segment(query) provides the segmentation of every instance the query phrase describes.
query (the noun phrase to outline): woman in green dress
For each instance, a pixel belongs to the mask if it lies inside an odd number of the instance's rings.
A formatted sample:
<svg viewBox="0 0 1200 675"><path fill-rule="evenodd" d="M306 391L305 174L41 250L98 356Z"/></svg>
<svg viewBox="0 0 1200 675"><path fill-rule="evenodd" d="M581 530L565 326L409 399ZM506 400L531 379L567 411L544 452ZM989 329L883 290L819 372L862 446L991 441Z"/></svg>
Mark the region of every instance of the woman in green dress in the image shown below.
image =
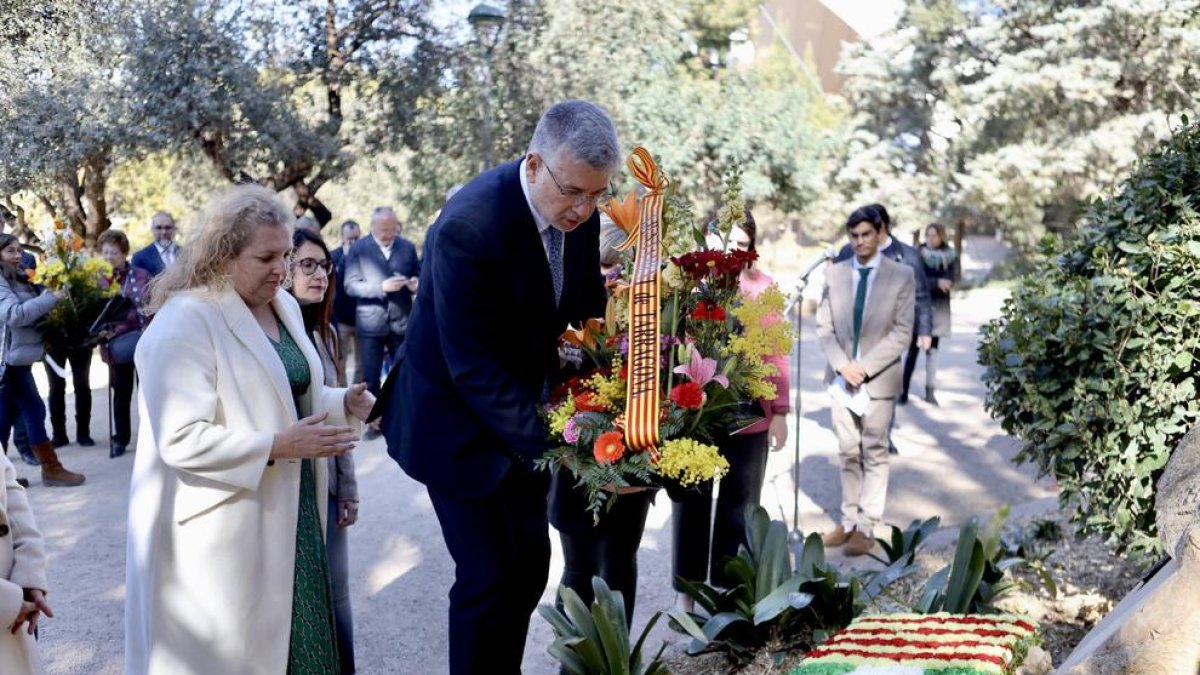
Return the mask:
<svg viewBox="0 0 1200 675"><path fill-rule="evenodd" d="M347 421L366 418L374 401L362 385L346 389L326 386L321 359L306 336L300 307L282 287L289 269L292 215L273 192L256 185L231 188L214 199L182 257L154 284L150 307L157 315L139 341L135 362L141 380L139 445L132 480L127 557L126 624L126 673L337 675L339 670L322 524L326 478L325 459L350 451L358 434Z"/></svg>

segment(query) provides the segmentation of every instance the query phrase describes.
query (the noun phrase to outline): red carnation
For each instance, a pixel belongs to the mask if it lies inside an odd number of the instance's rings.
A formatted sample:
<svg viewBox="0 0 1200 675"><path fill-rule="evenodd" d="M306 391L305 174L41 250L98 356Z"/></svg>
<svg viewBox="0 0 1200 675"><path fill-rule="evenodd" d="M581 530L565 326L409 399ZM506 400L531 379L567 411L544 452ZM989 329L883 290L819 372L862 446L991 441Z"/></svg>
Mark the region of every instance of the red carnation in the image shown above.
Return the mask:
<svg viewBox="0 0 1200 675"><path fill-rule="evenodd" d="M698 409L704 404L704 393L702 387L694 382L686 382L678 385L673 388L670 393L670 400L679 407L685 409Z"/></svg>
<svg viewBox="0 0 1200 675"><path fill-rule="evenodd" d="M696 321L702 321L711 319L707 303L701 300L693 310L690 315L691 318Z"/></svg>
<svg viewBox="0 0 1200 675"><path fill-rule="evenodd" d="M709 310L710 320L715 321L724 321L726 318L726 312L722 306L715 304L711 304Z"/></svg>
<svg viewBox="0 0 1200 675"><path fill-rule="evenodd" d="M600 435L594 443L593 448L594 457L599 464L611 464L619 460L623 456L625 449L622 432L617 431L611 431Z"/></svg>

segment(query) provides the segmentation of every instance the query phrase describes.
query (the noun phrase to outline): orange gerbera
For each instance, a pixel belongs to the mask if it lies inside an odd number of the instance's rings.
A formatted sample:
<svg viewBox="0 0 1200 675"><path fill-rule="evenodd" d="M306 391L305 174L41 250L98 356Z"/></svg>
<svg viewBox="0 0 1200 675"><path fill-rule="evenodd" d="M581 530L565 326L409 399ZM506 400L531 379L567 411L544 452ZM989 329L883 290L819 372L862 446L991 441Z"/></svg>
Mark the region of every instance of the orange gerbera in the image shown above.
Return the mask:
<svg viewBox="0 0 1200 675"><path fill-rule="evenodd" d="M72 238L70 246L71 250L75 252L82 250L84 241L80 238L76 237L77 238Z"/></svg>
<svg viewBox="0 0 1200 675"><path fill-rule="evenodd" d="M593 448L594 456L597 462L601 464L611 464L617 461L623 456L625 449L622 432L617 431L611 431L600 435L594 443Z"/></svg>

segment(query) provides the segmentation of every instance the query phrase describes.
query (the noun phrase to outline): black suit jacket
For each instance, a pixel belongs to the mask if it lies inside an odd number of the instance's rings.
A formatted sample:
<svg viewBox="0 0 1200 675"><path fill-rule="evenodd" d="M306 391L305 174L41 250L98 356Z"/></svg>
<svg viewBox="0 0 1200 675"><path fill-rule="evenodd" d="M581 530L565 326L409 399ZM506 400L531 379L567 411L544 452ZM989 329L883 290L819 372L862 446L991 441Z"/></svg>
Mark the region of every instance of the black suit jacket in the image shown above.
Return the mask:
<svg viewBox="0 0 1200 675"><path fill-rule="evenodd" d="M346 256L344 282L348 295L356 300L356 327L359 335L378 337L392 333L404 337L413 304L413 293L406 288L390 293L384 293L381 288L382 281L397 274L407 277L417 276L420 271L420 264L415 247L412 242L397 236L393 242L390 256L386 258L375 239L369 235L358 240Z"/></svg>
<svg viewBox="0 0 1200 675"><path fill-rule="evenodd" d="M916 249L900 241L896 237L891 237L891 243L881 251L882 255L894 261L908 266L913 270L915 283L915 311L914 336L932 336L933 324L933 310L929 283L926 277L923 261ZM850 259L853 255L851 247L845 244L834 261L839 262Z"/></svg>
<svg viewBox="0 0 1200 675"><path fill-rule="evenodd" d="M348 295L345 285L345 270L347 257L342 247L338 246L330 252L333 267L335 290L333 312L335 323L354 326L356 322L356 300Z"/></svg>
<svg viewBox="0 0 1200 675"><path fill-rule="evenodd" d="M380 399L384 407L382 428L391 454L409 475L433 489L458 498L478 497L493 491L516 462L528 466L548 449L548 429L538 413L544 385L558 372L557 340L568 323L602 311L606 297L599 269L599 222L597 214L564 237L562 302L555 306L549 268L539 233L519 180L519 161L482 173L452 198L427 234L420 286L399 365Z"/></svg>
<svg viewBox="0 0 1200 675"><path fill-rule="evenodd" d="M130 262L133 267L144 269L153 277L162 273L165 269L165 265L160 253L155 243L153 242L134 253Z"/></svg>

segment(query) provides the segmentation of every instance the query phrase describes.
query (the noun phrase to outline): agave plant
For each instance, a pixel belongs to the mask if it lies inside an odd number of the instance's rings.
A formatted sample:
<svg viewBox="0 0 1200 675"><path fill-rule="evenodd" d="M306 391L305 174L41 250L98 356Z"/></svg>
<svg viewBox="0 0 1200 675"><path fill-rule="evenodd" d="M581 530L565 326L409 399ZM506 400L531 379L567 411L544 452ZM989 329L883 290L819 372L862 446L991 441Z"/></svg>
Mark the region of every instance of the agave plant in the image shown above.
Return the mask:
<svg viewBox="0 0 1200 675"><path fill-rule="evenodd" d="M642 651L646 639L663 612L657 612L652 616L634 644L630 645L630 632L622 593L610 589L605 581L597 576L592 579L595 600L589 610L577 593L565 586L558 590L563 603L563 612L550 605L540 605L537 610L551 625L556 637L546 650L561 663L564 672L573 675L670 675L661 658L665 643L649 662L644 662ZM688 617L679 612L672 616L685 629L699 630Z"/></svg>
<svg viewBox="0 0 1200 675"><path fill-rule="evenodd" d="M908 527L902 531L896 526L890 526L890 539L876 538L884 554L885 558L871 554L870 557L886 565L890 565L902 560L909 564L913 564L917 552L931 534L937 530L940 523L940 518L935 516L923 521L913 520Z"/></svg>
<svg viewBox="0 0 1200 675"><path fill-rule="evenodd" d="M994 604L1023 582L1008 572L1019 567L1029 568L1039 576L1043 585L1052 595L1056 595L1057 588L1047 569L1039 560L1029 557L1022 547L1011 545L1003 539L1003 531L1010 512L1006 505L991 520L981 534L977 519L972 519L961 526L954 558L951 563L934 574L928 581L919 600L913 608L918 613L945 612L959 614L997 612Z"/></svg>
<svg viewBox="0 0 1200 675"><path fill-rule="evenodd" d="M811 534L805 539L794 566L788 552L786 525L781 521L771 521L765 508L755 506L747 510L746 529L748 546L743 546L736 557L728 559L725 564L726 574L737 582L732 588L722 589L677 578L679 585L707 615L698 613L688 614L699 630L692 630L675 620L671 626L694 637L688 648L688 653L723 652L736 663L746 663L765 647L772 647L778 661L790 650L810 648L850 622L882 588L911 571L911 565L898 563L878 572L844 572L826 563L824 547L818 534Z"/></svg>

